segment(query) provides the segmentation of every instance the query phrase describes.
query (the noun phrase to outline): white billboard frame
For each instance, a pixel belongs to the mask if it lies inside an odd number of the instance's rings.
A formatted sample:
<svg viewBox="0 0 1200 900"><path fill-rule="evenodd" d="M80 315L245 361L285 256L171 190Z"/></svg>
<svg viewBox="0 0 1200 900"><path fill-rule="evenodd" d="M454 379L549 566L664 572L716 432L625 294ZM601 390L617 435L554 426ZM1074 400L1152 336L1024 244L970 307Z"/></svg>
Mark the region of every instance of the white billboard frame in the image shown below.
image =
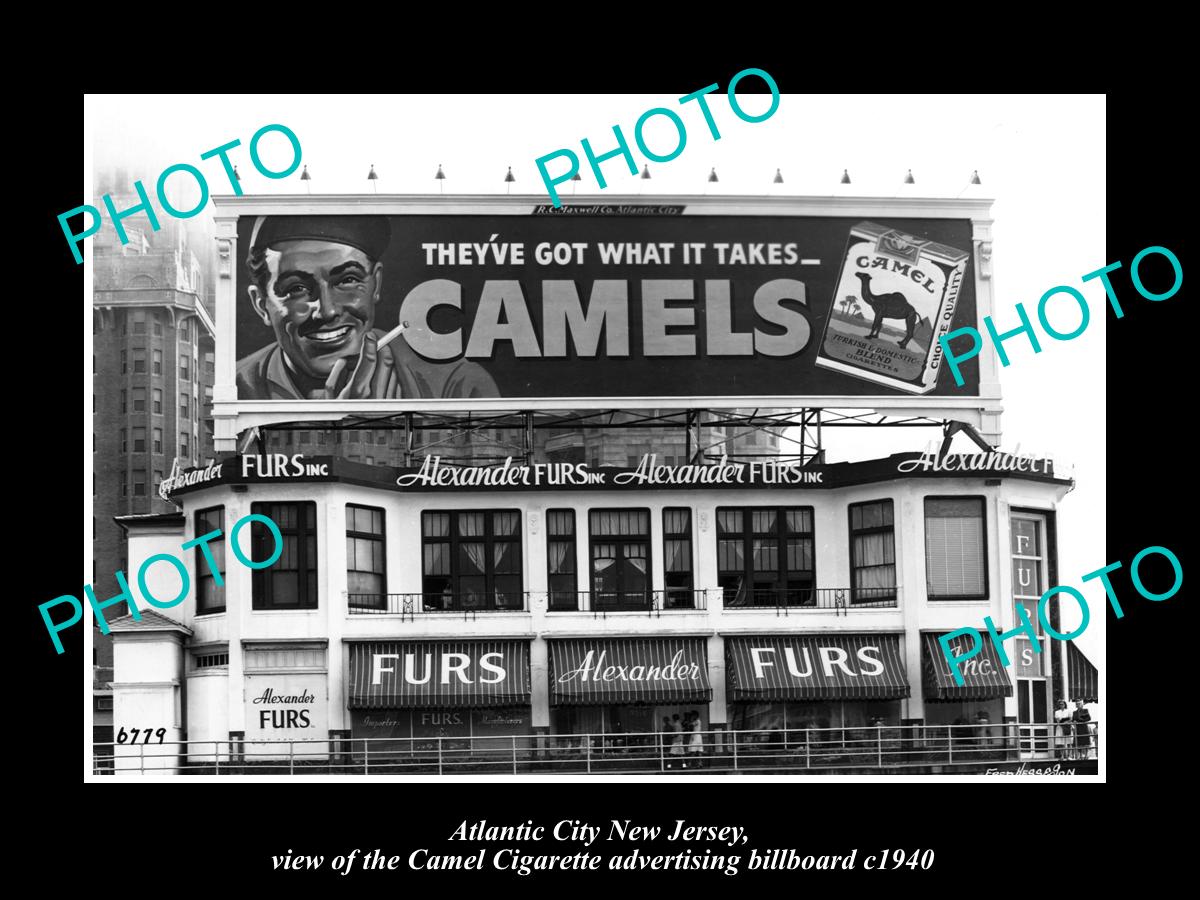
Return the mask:
<svg viewBox="0 0 1200 900"><path fill-rule="evenodd" d="M236 283L244 252L238 247L237 222L241 216L282 215L508 215L528 217L549 201L545 195L329 195L214 196L217 249L215 379L213 394L214 448L218 453L235 451L237 434L248 427L300 421L336 421L348 416L383 416L408 412L475 413L617 409L789 409L808 408L874 410L880 414L959 421L972 426L989 442L999 442L1002 407L996 354L979 354L979 396L891 396L799 395L620 397L447 399L295 400L239 400L236 387ZM969 219L972 226L972 273L978 329L992 310L992 199L834 196L814 197L774 196L627 195L572 197L565 206L684 206L682 216L781 216L948 219Z"/></svg>

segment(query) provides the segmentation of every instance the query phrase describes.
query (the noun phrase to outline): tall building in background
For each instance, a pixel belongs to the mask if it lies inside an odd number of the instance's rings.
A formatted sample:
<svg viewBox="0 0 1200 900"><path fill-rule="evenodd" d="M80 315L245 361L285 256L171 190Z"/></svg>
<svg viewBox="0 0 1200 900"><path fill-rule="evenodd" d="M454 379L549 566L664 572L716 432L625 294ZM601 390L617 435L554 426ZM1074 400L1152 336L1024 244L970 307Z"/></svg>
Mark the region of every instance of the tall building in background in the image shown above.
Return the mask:
<svg viewBox="0 0 1200 900"><path fill-rule="evenodd" d="M93 565L90 582L99 599L113 597L120 591L113 573L127 570L125 532L113 517L175 512L175 505L158 497L158 485L177 459L182 469L213 458L212 392L214 376L213 255L210 223L176 219L158 211L158 231L142 212L123 220L128 243L122 244L114 228L105 227L90 240L93 263ZM112 742L112 641L94 626L94 741ZM128 210L140 202L132 187L137 175L121 170L96 174L96 195L112 194L116 210Z"/></svg>

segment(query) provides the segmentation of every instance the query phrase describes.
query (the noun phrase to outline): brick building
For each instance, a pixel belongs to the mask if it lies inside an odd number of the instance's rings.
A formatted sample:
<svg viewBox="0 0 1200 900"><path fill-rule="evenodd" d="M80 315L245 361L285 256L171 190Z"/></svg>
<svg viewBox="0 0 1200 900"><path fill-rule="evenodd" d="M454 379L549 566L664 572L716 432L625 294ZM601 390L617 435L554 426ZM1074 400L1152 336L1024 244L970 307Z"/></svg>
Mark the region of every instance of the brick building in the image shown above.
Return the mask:
<svg viewBox="0 0 1200 900"><path fill-rule="evenodd" d="M211 408L214 372L212 246L204 225L160 215L157 232L142 213L124 221L129 242L123 245L112 227L104 228L91 240L93 271L93 563L90 582L100 600L119 593L113 572L127 570L126 535L113 517L174 512L176 506L159 498L157 486L177 458L181 467L202 463L213 456ZM94 707L95 740L112 741L112 640L93 625ZM116 209L129 209L139 201L130 191L134 178L121 170L97 176L97 195L112 193Z"/></svg>

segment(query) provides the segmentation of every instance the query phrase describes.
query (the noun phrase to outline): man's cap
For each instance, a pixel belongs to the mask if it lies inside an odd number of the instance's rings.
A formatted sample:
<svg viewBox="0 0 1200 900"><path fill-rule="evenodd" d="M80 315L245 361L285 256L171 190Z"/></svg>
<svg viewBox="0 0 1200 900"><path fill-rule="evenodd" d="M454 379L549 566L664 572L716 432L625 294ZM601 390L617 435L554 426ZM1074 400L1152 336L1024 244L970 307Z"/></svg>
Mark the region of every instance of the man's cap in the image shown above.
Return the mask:
<svg viewBox="0 0 1200 900"><path fill-rule="evenodd" d="M390 240L390 226L386 216L331 215L327 216L261 216L256 219L250 240L250 250L273 248L284 241L311 240L344 244L360 250L374 261L379 261Z"/></svg>

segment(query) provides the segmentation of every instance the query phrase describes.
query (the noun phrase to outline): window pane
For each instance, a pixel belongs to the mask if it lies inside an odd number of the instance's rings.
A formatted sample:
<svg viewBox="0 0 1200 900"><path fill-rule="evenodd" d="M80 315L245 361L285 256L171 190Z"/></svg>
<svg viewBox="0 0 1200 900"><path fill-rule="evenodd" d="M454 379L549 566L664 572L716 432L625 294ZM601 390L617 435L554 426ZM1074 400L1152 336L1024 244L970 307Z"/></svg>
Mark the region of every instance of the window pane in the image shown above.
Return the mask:
<svg viewBox="0 0 1200 900"><path fill-rule="evenodd" d="M482 575L486 573L486 566L485 545L481 542L463 542L458 545L459 552L458 557L459 573L463 575Z"/></svg>
<svg viewBox="0 0 1200 900"><path fill-rule="evenodd" d="M775 510L756 510L752 512L752 529L755 534L766 534L773 533L776 529L777 514Z"/></svg>
<svg viewBox="0 0 1200 900"><path fill-rule="evenodd" d="M493 514L493 531L495 535L512 535L517 533L519 524L519 514L514 511L508 511L504 512L498 512Z"/></svg>
<svg viewBox="0 0 1200 900"><path fill-rule="evenodd" d="M691 570L691 557L690 540L667 540L664 545L665 554L664 567L664 572L687 572Z"/></svg>
<svg viewBox="0 0 1200 900"><path fill-rule="evenodd" d="M718 563L719 571L740 573L744 571L744 545L741 539L732 540L724 539L718 541Z"/></svg>
<svg viewBox="0 0 1200 900"><path fill-rule="evenodd" d="M450 518L448 513L425 513L423 517L424 519L424 530L426 537L445 537L449 535L449 524Z"/></svg>
<svg viewBox="0 0 1200 900"><path fill-rule="evenodd" d="M434 543L424 545L424 575L429 576L448 576L450 572L449 560L450 554L450 545L446 543Z"/></svg>
<svg viewBox="0 0 1200 900"><path fill-rule="evenodd" d="M485 518L483 513L467 513L459 512L456 517L458 526L458 534L462 537L482 537L484 534L484 526Z"/></svg>
<svg viewBox="0 0 1200 900"><path fill-rule="evenodd" d="M925 502L927 518L941 517L956 518L974 516L982 518L983 513L983 500L978 498L927 498Z"/></svg>
<svg viewBox="0 0 1200 900"><path fill-rule="evenodd" d="M553 510L547 512L547 533L552 536L568 536L574 534L574 512L567 510Z"/></svg>
<svg viewBox="0 0 1200 900"><path fill-rule="evenodd" d="M753 571L760 572L769 572L773 573L778 571L778 547L777 542L770 540L753 540Z"/></svg>
<svg viewBox="0 0 1200 900"><path fill-rule="evenodd" d="M690 535L690 509L666 509L664 513L664 533L671 535Z"/></svg>
<svg viewBox="0 0 1200 900"><path fill-rule="evenodd" d="M926 520L927 580L930 596L981 596L984 592L984 556L982 519L978 517L952 517L943 514Z"/></svg>
<svg viewBox="0 0 1200 900"><path fill-rule="evenodd" d="M811 543L806 540L788 539L787 544L787 570L792 571L807 571L811 569Z"/></svg>
<svg viewBox="0 0 1200 900"><path fill-rule="evenodd" d="M741 534L743 530L742 510L719 510L717 516L718 532L721 534Z"/></svg>
<svg viewBox="0 0 1200 900"><path fill-rule="evenodd" d="M495 574L520 574L520 560L519 545L513 542L496 542L493 547L494 569Z"/></svg>
<svg viewBox="0 0 1200 900"><path fill-rule="evenodd" d="M786 510L786 522L789 532L794 533L812 533L812 512L808 509Z"/></svg>

